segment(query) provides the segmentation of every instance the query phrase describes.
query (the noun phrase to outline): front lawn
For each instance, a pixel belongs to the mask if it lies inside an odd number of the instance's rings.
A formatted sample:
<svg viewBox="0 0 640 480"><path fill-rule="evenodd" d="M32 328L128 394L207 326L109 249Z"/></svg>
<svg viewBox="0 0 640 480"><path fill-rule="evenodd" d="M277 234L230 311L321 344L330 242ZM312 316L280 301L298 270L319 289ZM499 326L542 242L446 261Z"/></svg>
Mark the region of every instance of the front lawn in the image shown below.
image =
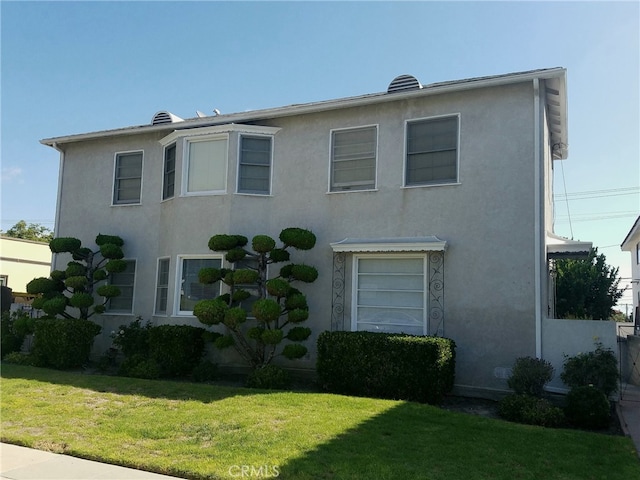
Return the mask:
<svg viewBox="0 0 640 480"><path fill-rule="evenodd" d="M621 479L640 478L640 464L630 439L578 431L545 429L447 411L424 404L314 393L276 392L187 383L80 374L3 364L1 384L2 441L192 479L254 478L311 479L419 479L431 480L508 479Z"/></svg>

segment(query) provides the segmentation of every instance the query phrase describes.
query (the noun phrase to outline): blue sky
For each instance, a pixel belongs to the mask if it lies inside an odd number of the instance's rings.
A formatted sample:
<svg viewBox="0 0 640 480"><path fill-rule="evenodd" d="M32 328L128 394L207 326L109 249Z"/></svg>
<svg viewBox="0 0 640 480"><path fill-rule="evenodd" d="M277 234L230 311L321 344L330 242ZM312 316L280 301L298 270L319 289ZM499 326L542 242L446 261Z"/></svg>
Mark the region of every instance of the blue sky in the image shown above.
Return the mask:
<svg viewBox="0 0 640 480"><path fill-rule="evenodd" d="M194 117L196 109L210 114L214 108L229 113L385 91L393 77L406 73L416 76L422 84L558 66L568 69L569 159L556 167L556 194L570 194L556 203L556 233L577 239L592 241L629 283L631 256L618 248L640 211L640 64L640 3L635 2L110 2L1 2L1 118L2 192L1 227L4 231L21 219L53 228L58 176L58 152L38 144L42 138L146 124L158 110L168 110L184 118ZM630 303L630 292L621 303Z"/></svg>

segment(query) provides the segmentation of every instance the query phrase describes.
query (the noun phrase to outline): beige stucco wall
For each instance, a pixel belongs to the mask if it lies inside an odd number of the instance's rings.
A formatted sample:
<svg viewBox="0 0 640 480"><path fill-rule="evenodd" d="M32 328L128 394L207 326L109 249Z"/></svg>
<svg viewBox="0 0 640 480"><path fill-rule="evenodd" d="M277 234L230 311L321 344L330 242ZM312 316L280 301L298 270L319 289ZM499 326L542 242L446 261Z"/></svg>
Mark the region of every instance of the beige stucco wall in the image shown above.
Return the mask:
<svg viewBox="0 0 640 480"><path fill-rule="evenodd" d="M276 237L282 228L296 226L311 229L318 237L316 249L293 258L317 266L321 274L315 284L301 288L308 293L311 315L308 325L315 332L308 344L313 348L318 333L331 328L332 252L329 244L350 237L407 237L435 235L449 244L445 256L444 334L457 343L457 384L471 387L506 388L506 379L496 377L496 368L511 366L516 356L535 355L535 227L534 95L531 82L467 91L312 114L279 118L259 123L282 128L275 136L272 196L235 195L237 141L229 140L228 194L215 196L179 197L183 152L178 148L176 164L176 197L161 203L163 148L158 141L170 131L62 145L65 151L57 235L76 236L90 244L98 232L123 236L126 256L137 260L134 314L158 323L173 322L200 325L196 318L153 317L157 258L171 257L169 309L174 305L177 255L207 253L207 239L215 233L268 234ZM434 187L403 188L404 128L405 120L448 114L460 114L460 184ZM328 193L330 129L378 124L377 190L369 192ZM114 156L117 151L144 150L142 205L111 207ZM105 316L99 321L104 322L105 336L98 344L107 345L109 332L135 316ZM294 365L311 369L316 362L313 350L310 356Z"/></svg>
<svg viewBox="0 0 640 480"><path fill-rule="evenodd" d="M47 243L38 242L8 237L0 237L0 275L6 275L8 279L7 286L12 289L14 293L26 293L26 284L35 278L40 277L46 277L49 275L51 262L51 252Z"/></svg>

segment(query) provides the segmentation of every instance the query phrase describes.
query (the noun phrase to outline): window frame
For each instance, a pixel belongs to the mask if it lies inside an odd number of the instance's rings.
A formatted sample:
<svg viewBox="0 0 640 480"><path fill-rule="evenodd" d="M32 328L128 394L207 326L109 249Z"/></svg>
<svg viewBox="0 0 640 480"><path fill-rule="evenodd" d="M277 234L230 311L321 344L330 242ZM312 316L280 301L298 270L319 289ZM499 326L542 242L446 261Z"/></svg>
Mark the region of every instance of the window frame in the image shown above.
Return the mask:
<svg viewBox="0 0 640 480"><path fill-rule="evenodd" d="M377 189L379 148L379 124L371 124L352 127L339 128L330 130L329 147L329 172L328 193L344 193L366 191L374 191ZM335 135L337 134L361 130L367 130L374 129L374 136L375 140L374 151L374 166L373 187L368 183L362 187L356 184L349 188L340 188L334 185L334 169L335 161L334 157Z"/></svg>
<svg viewBox="0 0 640 480"><path fill-rule="evenodd" d="M224 256L220 254L182 254L177 256L176 268L174 306L173 311L175 316L186 317L195 317L193 314L193 310L181 310L182 290L182 281L184 266L184 260L202 260L209 259L220 260L220 268L225 268L225 263ZM222 295L222 289L223 281L218 281L218 296Z"/></svg>
<svg viewBox="0 0 640 480"><path fill-rule="evenodd" d="M175 197L176 193L176 184L177 162L177 155L178 149L177 142L174 142L164 146L163 151L163 167L162 188L161 201L169 200ZM172 148L174 149L173 170L167 171L167 164L168 160L167 155L168 151ZM172 185L173 189L170 195L167 193L168 187L167 179L169 174L173 173L173 183Z"/></svg>
<svg viewBox="0 0 640 480"><path fill-rule="evenodd" d="M157 259L156 270L156 277L154 303L154 315L159 316L168 316L170 311L169 308L169 292L171 261L171 257L160 257ZM161 262L167 262L166 275L166 284L160 284ZM158 310L158 303L162 288L166 293L166 303L163 310Z"/></svg>
<svg viewBox="0 0 640 480"><path fill-rule="evenodd" d="M133 281L131 285L126 285L113 283L113 275L117 275L124 272L111 273L108 277L108 284L116 286L122 290L122 286L131 288L131 310L114 310L110 308L111 299L108 299L105 305L105 310L104 314L111 315L133 315L135 302L136 292L137 271L138 263L136 258L122 258L126 262L132 262L134 266L133 269Z"/></svg>
<svg viewBox="0 0 640 480"><path fill-rule="evenodd" d="M358 308L361 306L358 302L360 272L359 265L359 260L364 259L386 259L390 260L409 259L413 259L420 260L422 264L422 332L417 335L428 335L429 327L429 318L428 314L429 300L429 281L428 277L429 261L429 252L418 252L396 253L391 252L389 253L354 253L352 260L351 310L351 320L350 325L352 331L376 331L374 330L358 330L359 323L365 323L358 320ZM386 330L383 332L394 333L401 333L401 330ZM402 308L411 308L409 307L399 307ZM416 333L407 333L414 335ZM404 291L400 289L396 291ZM382 306L375 306L382 308Z"/></svg>
<svg viewBox="0 0 640 480"><path fill-rule="evenodd" d="M403 188L417 188L439 186L456 185L460 185L460 164L461 114L459 113L446 114L426 117L409 119L405 120L404 131L403 175ZM434 122L449 118L456 118L456 157L455 166L456 174L455 179L449 180L438 180L427 182L413 182L409 183L407 177L408 173L409 147L409 130L410 124Z"/></svg>
<svg viewBox="0 0 640 480"><path fill-rule="evenodd" d="M183 160L181 196L195 196L218 195L223 195L227 193L228 162L229 154L229 135L226 133L202 135L195 135L191 137L185 138L183 149ZM215 142L224 140L226 143L223 165L223 172L221 175L225 186L221 189L205 190L189 191L189 172L191 160L190 155L191 145L198 143Z"/></svg>
<svg viewBox="0 0 640 480"><path fill-rule="evenodd" d="M236 186L235 193L243 195L271 196L272 192L272 185L274 161L274 136L266 134L243 132L238 133L237 162ZM268 139L270 143L269 154L269 162L268 166L269 172L269 183L267 192L263 192L240 189L242 165L242 156L243 152L242 145L243 138ZM264 165L258 165L256 166L264 167Z"/></svg>
<svg viewBox="0 0 640 480"><path fill-rule="evenodd" d="M114 154L113 180L112 184L111 201L111 206L123 206L142 205L143 176L144 168L144 150L138 149L139 150L119 151ZM135 154L139 154L141 158L140 167L140 173L139 177L129 177L132 178L139 178L140 182L137 201L122 201L117 198L118 192L120 191L118 182L123 179L117 177L119 163L119 159L126 156L132 156Z"/></svg>

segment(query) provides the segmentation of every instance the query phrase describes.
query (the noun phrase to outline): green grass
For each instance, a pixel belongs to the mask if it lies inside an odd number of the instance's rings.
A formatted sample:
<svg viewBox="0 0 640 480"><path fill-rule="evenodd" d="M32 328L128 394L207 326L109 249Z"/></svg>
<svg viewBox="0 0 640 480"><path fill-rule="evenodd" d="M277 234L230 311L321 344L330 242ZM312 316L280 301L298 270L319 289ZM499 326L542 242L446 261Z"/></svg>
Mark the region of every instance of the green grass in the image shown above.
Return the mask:
<svg viewBox="0 0 640 480"><path fill-rule="evenodd" d="M423 404L316 393L276 392L187 383L80 374L3 364L1 384L2 441L192 479L241 478L242 468L255 478L310 479L423 479L427 480L484 479L640 479L640 464L630 439L579 431L546 429L451 412Z"/></svg>

